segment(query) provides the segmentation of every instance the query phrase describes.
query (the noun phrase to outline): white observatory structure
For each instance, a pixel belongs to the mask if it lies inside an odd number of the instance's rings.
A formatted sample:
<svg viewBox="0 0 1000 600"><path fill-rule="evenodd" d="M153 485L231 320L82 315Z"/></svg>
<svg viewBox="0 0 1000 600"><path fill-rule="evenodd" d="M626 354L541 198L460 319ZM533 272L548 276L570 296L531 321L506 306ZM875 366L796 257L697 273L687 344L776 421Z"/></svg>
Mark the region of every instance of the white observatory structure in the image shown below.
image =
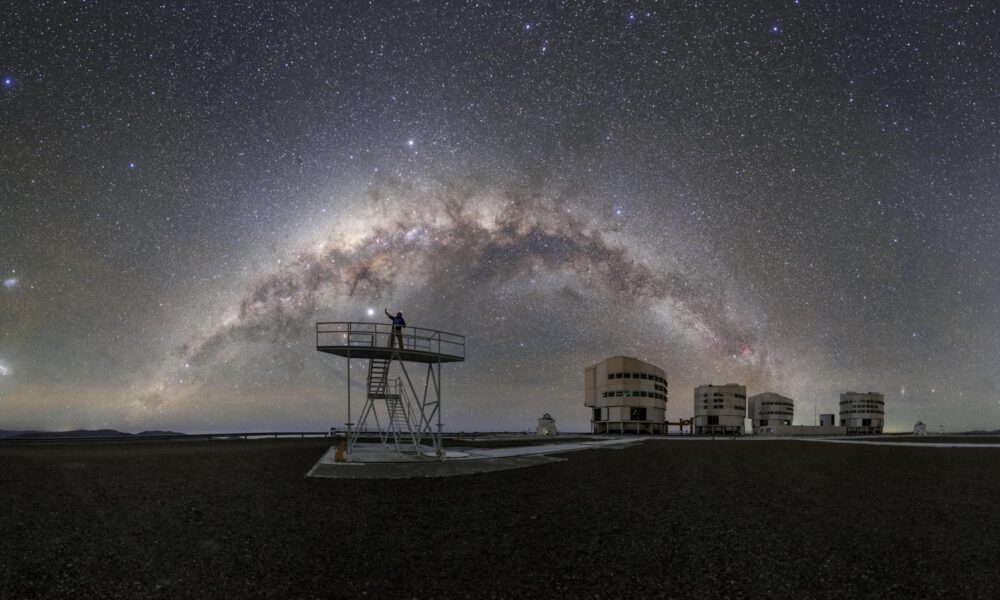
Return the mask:
<svg viewBox="0 0 1000 600"><path fill-rule="evenodd" d="M538 419L536 430L536 435L543 436L547 436L558 435L558 431L556 427L554 418L549 413L545 413L542 417Z"/></svg>
<svg viewBox="0 0 1000 600"><path fill-rule="evenodd" d="M742 435L744 431L747 398L745 386L733 383L722 385L716 385L710 384L698 386L694 392L694 433L699 434L717 434Z"/></svg>
<svg viewBox="0 0 1000 600"><path fill-rule="evenodd" d="M884 397L881 393L871 392L862 393L852 392L845 392L840 395L840 418L841 426L846 427L846 434L882 434L884 421Z"/></svg>
<svg viewBox="0 0 1000 600"><path fill-rule="evenodd" d="M766 392L749 397L747 406L753 423L754 433L773 433L776 427L792 425L794 414L794 403L792 399L773 392Z"/></svg>
<svg viewBox="0 0 1000 600"><path fill-rule="evenodd" d="M592 409L592 432L596 434L627 433L661 434L666 432L665 411L668 398L667 380L661 368L633 357L614 356L585 369L585 395L584 404Z"/></svg>

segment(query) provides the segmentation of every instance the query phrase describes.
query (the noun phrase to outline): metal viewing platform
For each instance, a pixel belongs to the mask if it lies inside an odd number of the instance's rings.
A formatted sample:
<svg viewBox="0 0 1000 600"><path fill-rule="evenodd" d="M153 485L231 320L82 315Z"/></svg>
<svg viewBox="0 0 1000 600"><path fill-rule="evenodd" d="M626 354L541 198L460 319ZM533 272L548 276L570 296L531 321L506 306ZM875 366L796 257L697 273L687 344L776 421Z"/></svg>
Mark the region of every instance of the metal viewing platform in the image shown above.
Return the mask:
<svg viewBox="0 0 1000 600"><path fill-rule="evenodd" d="M410 447L416 459L433 458L444 461L446 454L442 446L441 399L441 364L463 362L465 357L465 336L434 330L411 327L394 328L391 324L356 322L319 322L316 328L316 346L319 351L348 358L347 378L348 432L346 443L336 453L337 461L349 461L361 432L373 421L383 446L394 446L396 454L402 456L405 447ZM351 372L350 363L352 359L367 360L367 390L358 423L351 422ZM420 394L406 367L406 362L426 364L427 370ZM393 362L397 363L402 377L389 377Z"/></svg>
<svg viewBox="0 0 1000 600"><path fill-rule="evenodd" d="M351 358L369 359L376 358L389 358L391 354L398 354L398 360L425 363L447 363L465 361L465 336L434 330L411 327L401 327L402 349L389 347L393 333L392 324L356 322L319 322L316 327L316 346L319 351Z"/></svg>

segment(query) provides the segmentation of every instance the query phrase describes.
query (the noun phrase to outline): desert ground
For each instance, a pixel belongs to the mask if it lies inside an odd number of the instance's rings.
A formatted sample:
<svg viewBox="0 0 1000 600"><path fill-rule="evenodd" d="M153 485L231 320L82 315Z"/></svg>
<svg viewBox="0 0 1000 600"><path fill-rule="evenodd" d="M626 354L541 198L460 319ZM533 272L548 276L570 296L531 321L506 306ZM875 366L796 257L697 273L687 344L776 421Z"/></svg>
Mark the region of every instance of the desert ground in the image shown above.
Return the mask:
<svg viewBox="0 0 1000 600"><path fill-rule="evenodd" d="M0 598L645 598L649 597L800 598L996 598L1000 591L1000 450L841 445L788 440L650 440L624 448L567 453L562 462L508 471L443 478L382 480L306 478L305 474L331 444L330 439L0 444Z"/></svg>

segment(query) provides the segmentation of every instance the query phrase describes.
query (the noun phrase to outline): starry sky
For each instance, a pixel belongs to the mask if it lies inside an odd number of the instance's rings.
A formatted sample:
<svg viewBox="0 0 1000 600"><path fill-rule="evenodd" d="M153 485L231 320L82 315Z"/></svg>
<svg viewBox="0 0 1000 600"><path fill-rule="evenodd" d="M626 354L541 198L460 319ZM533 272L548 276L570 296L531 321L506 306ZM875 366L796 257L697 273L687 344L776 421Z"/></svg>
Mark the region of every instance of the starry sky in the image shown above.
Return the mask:
<svg viewBox="0 0 1000 600"><path fill-rule="evenodd" d="M670 389L668 419L689 418L695 385L744 382L750 394L771 390L796 399L796 423L812 424L815 412L836 412L840 391L881 391L886 395L887 430L907 430L920 419L933 431L1000 427L1000 147L1000 18L993 3L917 2L324 2L38 2L0 14L0 429L322 430L346 421L346 360L315 351L315 321L385 321L382 309L402 310L409 324L467 335L467 361L444 368L446 430L525 430L547 411L562 430L587 430L590 414L583 404L583 368L615 353L636 356L666 369Z"/></svg>

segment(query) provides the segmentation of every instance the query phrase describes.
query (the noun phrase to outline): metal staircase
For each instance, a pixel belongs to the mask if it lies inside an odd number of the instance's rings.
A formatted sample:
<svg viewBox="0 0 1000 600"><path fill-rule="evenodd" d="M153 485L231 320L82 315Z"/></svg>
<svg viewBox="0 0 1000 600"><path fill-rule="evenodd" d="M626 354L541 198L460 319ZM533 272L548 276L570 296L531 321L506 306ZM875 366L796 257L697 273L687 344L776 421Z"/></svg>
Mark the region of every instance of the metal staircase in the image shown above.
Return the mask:
<svg viewBox="0 0 1000 600"><path fill-rule="evenodd" d="M411 443L415 451L420 452L420 433L411 419L413 408L401 378L389 379L389 372L393 356L387 358L370 358L367 379L367 398L366 409L362 415L362 424L369 416L374 417L381 441L385 445L393 444L397 452L400 452L400 444ZM386 422L384 428L375 409L376 404L381 405L384 401Z"/></svg>
<svg viewBox="0 0 1000 600"><path fill-rule="evenodd" d="M384 399L388 382L388 375L391 358L370 358L367 385L369 399Z"/></svg>
<svg viewBox="0 0 1000 600"><path fill-rule="evenodd" d="M413 438L413 431L408 416L410 412L407 408L408 404L405 398L405 394L389 394L386 399L386 408L388 416L388 431L394 438L395 443L398 449L400 437L410 436L412 443L417 444ZM398 390L402 390L401 381L397 378L395 386Z"/></svg>

